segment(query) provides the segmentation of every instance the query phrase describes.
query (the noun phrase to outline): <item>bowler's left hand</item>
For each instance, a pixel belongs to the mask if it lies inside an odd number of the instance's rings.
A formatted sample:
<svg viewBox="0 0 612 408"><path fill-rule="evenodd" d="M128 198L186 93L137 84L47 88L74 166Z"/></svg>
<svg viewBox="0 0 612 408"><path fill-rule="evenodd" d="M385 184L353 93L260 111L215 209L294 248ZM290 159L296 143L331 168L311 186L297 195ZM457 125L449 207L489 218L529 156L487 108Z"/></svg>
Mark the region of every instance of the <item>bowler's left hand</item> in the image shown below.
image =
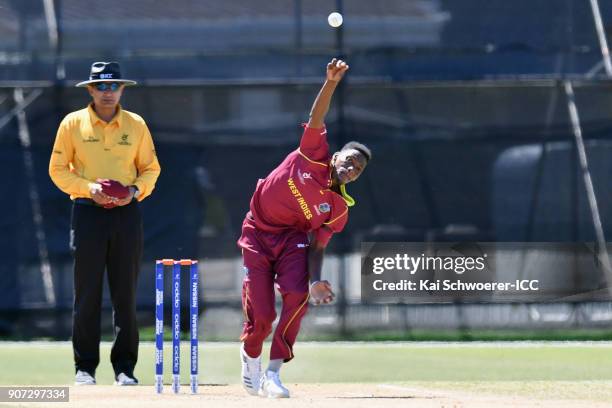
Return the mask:
<svg viewBox="0 0 612 408"><path fill-rule="evenodd" d="M321 281L314 282L310 287L310 294L312 302L315 305L331 303L334 299L335 295L331 288L331 284L326 280Z"/></svg>

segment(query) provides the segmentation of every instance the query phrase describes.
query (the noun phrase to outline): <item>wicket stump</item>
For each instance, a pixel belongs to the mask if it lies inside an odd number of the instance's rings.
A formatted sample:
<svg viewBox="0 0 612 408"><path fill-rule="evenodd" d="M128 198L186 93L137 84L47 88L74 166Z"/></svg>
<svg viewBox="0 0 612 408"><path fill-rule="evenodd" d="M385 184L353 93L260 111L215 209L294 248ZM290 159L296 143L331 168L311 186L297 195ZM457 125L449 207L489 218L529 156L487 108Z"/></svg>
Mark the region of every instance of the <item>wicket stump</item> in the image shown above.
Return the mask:
<svg viewBox="0 0 612 408"><path fill-rule="evenodd" d="M199 289L198 261L187 259L176 260L172 259L156 260L156 352L155 387L158 394L163 392L163 353L164 341L163 337L164 329L164 266L172 266L172 366L172 389L175 394L180 392L180 322L181 296L180 292L181 272L181 266L190 266L190 358L191 362L190 385L192 394L197 393L198 383L198 298Z"/></svg>

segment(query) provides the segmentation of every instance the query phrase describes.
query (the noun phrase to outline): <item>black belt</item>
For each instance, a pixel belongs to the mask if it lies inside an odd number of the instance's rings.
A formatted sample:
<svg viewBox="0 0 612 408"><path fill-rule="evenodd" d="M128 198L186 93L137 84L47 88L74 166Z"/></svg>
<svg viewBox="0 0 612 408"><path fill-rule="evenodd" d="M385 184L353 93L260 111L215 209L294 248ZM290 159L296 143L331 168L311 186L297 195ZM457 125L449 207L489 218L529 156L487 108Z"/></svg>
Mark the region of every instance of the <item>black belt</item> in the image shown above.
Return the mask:
<svg viewBox="0 0 612 408"><path fill-rule="evenodd" d="M103 206L95 202L94 200L86 198L76 198L74 201L75 204L86 205L90 206L103 207Z"/></svg>
<svg viewBox="0 0 612 408"><path fill-rule="evenodd" d="M104 206L97 203L93 200L88 198L76 198L74 201L75 204L85 205L98 207L103 208L104 208ZM136 200L134 199L133 199L132 202ZM114 207L112 208L117 208L115 207Z"/></svg>

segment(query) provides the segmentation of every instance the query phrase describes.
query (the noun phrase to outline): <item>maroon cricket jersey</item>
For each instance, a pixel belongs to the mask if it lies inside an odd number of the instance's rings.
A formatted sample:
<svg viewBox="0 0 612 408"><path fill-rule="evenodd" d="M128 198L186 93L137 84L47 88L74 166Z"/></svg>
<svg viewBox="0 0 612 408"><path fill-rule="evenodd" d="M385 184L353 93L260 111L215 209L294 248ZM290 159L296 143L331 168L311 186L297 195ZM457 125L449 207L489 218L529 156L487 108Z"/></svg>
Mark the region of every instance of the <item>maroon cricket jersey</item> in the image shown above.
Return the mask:
<svg viewBox="0 0 612 408"><path fill-rule="evenodd" d="M314 232L317 240L325 246L333 234L342 231L348 219L348 207L343 197L330 189L332 183L329 147L326 128L316 129L305 126L299 148L288 155L283 162L264 179L259 180L250 204L250 212L256 227L261 230L274 233L293 228L302 232Z"/></svg>

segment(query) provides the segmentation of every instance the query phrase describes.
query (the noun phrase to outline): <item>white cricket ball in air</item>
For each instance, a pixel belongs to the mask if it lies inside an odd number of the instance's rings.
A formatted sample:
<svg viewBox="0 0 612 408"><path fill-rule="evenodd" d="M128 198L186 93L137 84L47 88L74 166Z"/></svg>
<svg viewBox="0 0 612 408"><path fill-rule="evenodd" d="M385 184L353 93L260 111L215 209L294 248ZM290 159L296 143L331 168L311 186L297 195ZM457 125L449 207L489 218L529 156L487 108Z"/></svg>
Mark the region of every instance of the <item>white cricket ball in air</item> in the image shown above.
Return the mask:
<svg viewBox="0 0 612 408"><path fill-rule="evenodd" d="M343 21L343 18L341 14L337 12L334 12L330 13L327 20L328 20L328 24L332 27L336 28L342 25Z"/></svg>

